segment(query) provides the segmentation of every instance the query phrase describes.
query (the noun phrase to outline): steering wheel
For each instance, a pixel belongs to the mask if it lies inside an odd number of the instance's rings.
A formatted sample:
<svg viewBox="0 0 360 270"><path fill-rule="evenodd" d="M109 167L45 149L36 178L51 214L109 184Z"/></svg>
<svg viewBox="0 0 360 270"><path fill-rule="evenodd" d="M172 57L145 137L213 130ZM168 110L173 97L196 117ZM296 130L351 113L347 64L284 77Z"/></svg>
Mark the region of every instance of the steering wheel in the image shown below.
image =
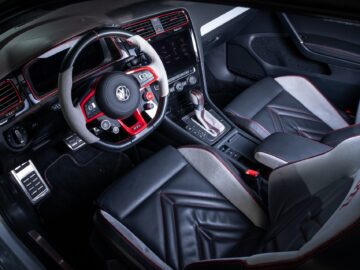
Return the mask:
<svg viewBox="0 0 360 270"><path fill-rule="evenodd" d="M76 133L87 143L109 151L123 151L142 140L156 128L164 117L167 108L169 91L167 74L159 55L147 41L141 37L116 28L102 28L93 31L82 37L68 52L63 61L59 75L59 97L64 117L72 130ZM151 64L123 72L119 71L108 72L98 77L92 82L88 94L75 104L72 97L74 63L80 54L88 45L97 40L106 37L119 38L137 46L151 59ZM158 81L158 94L154 95L151 86ZM148 110L152 110L151 117L147 114ZM94 122L99 125L94 127ZM144 105L147 103L152 105Z"/></svg>

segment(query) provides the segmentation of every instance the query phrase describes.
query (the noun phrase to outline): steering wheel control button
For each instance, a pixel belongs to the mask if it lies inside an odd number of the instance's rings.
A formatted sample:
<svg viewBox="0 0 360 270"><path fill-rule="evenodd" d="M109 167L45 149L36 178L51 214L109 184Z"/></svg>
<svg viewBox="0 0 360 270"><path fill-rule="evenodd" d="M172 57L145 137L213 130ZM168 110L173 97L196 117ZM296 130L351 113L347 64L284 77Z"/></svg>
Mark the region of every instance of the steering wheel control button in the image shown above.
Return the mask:
<svg viewBox="0 0 360 270"><path fill-rule="evenodd" d="M115 127L117 126L113 127L112 131L114 135L115 134L119 134L120 130L119 127Z"/></svg>
<svg viewBox="0 0 360 270"><path fill-rule="evenodd" d="M146 101L152 101L154 98L154 94L152 92L148 91L149 92L145 92L143 95L143 99Z"/></svg>
<svg viewBox="0 0 360 270"><path fill-rule="evenodd" d="M87 118L91 118L100 113L99 109L95 101L95 97L93 96L87 101L84 107L84 108Z"/></svg>
<svg viewBox="0 0 360 270"><path fill-rule="evenodd" d="M145 103L143 107L145 111L146 110L151 110L156 106L152 103Z"/></svg>
<svg viewBox="0 0 360 270"><path fill-rule="evenodd" d="M143 87L151 82L155 79L153 74L148 70L144 70L139 72L134 73L134 75L139 83L140 83L141 87Z"/></svg>
<svg viewBox="0 0 360 270"><path fill-rule="evenodd" d="M95 95L96 101L100 111L104 112L108 116L113 119L122 119L127 118L133 114L139 106L141 98L140 89L139 83L135 79L132 75L129 75L122 72L112 72L102 76L97 85Z"/></svg>
<svg viewBox="0 0 360 270"><path fill-rule="evenodd" d="M102 129L106 131L110 129L111 128L111 124L109 120L105 119L106 120L102 120L100 125Z"/></svg>

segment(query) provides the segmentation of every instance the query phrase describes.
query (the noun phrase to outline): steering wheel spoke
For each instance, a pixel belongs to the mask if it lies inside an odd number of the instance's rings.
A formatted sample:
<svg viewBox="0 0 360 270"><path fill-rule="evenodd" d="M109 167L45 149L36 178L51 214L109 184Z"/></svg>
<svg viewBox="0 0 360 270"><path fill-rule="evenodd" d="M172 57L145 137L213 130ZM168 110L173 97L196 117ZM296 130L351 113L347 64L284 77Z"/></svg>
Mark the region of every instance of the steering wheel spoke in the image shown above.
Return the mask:
<svg viewBox="0 0 360 270"><path fill-rule="evenodd" d="M140 85L140 91L141 91L155 82L158 81L159 77L157 74L156 70L151 65L147 65L149 66L146 66L130 70L126 72L126 74L131 75L135 78Z"/></svg>
<svg viewBox="0 0 360 270"><path fill-rule="evenodd" d="M146 121L142 115L139 109L137 109L133 114L132 116L127 119L118 119L118 121L123 129L128 135L133 136L138 134L142 132L148 125Z"/></svg>

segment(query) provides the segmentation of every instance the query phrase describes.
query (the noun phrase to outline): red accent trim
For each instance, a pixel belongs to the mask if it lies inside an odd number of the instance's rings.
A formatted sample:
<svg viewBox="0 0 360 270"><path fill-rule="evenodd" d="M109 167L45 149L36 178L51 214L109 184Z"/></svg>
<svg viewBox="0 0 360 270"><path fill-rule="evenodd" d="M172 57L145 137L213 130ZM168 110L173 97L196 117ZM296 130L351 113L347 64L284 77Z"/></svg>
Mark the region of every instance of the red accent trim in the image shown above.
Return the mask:
<svg viewBox="0 0 360 270"><path fill-rule="evenodd" d="M150 72L151 72L154 77L154 79L140 88L140 91L151 85L153 83L157 81L158 81L159 78L155 71L149 66L146 66L142 67L127 71L126 74L130 75L138 72L146 70Z"/></svg>
<svg viewBox="0 0 360 270"><path fill-rule="evenodd" d="M250 169L249 169L245 171L245 174L253 177L258 177L260 173L257 171Z"/></svg>
<svg viewBox="0 0 360 270"><path fill-rule="evenodd" d="M85 119L86 119L87 124L88 123L102 116L104 116L104 113L102 112L100 112L94 116L90 118L87 117L85 109L85 106L89 99L93 97L95 94L96 87L92 87L92 88L89 94L81 101L80 106Z"/></svg>
<svg viewBox="0 0 360 270"><path fill-rule="evenodd" d="M0 83L0 87L6 84L10 84L16 94L18 101L14 104L12 105L4 111L0 112L1 117L3 115L4 115L13 109L17 106L21 104L23 102L17 88L12 80L8 79L6 79ZM3 97L0 101L1 103L4 99Z"/></svg>
<svg viewBox="0 0 360 270"><path fill-rule="evenodd" d="M150 17L137 21L122 25L121 28L125 30L127 30L124 28L139 24L146 21L150 21L155 18L160 18L174 14L183 13L187 21L181 24L177 25L165 30L165 31L160 33L156 33L152 35L144 37L145 39L149 39L155 36L160 35L167 32L171 31L175 29L186 25L189 24L189 20L187 15L185 11L183 10L178 10L171 12L158 15L159 16L154 16ZM155 32L155 29L154 30Z"/></svg>
<svg viewBox="0 0 360 270"><path fill-rule="evenodd" d="M130 126L130 127L125 124L124 123L122 120L118 119L118 121L123 129L130 135L133 136L140 133L141 132L147 127L147 124L145 120L138 109L134 112L133 116L137 121L134 125Z"/></svg>
<svg viewBox="0 0 360 270"><path fill-rule="evenodd" d="M154 98L154 94L151 92L148 92L144 93L143 97L145 101L152 101Z"/></svg>
<svg viewBox="0 0 360 270"><path fill-rule="evenodd" d="M360 190L360 182L359 182L354 186L353 191L354 192L351 192L348 198L347 198L345 203L343 203L340 209L341 209L349 205L353 199L358 193Z"/></svg>

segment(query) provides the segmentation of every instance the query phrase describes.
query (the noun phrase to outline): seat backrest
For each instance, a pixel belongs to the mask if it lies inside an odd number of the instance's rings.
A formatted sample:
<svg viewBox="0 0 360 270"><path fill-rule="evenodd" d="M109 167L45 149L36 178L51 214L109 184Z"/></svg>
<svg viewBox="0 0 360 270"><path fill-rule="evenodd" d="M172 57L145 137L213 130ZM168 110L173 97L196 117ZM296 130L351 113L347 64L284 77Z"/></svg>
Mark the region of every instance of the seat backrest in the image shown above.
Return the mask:
<svg viewBox="0 0 360 270"><path fill-rule="evenodd" d="M328 242L335 237L359 221L360 213L360 135L343 141L330 152L279 168L272 173L269 180L269 213L271 226L259 253L264 253L246 258L247 264L272 263L282 261L294 260L305 257Z"/></svg>
<svg viewBox="0 0 360 270"><path fill-rule="evenodd" d="M271 174L269 181L269 209L270 227L261 246L255 255L215 260L204 261L192 264L188 269L241 269L254 269L269 269L273 267L277 270L281 265L285 269L292 269L314 256L315 252L322 250L346 232L353 232L360 224L360 135L343 141L332 150L324 154L284 166L277 169ZM313 263L318 267L323 265L319 260ZM350 245L349 250L355 247ZM334 257L334 252L329 255ZM340 247L344 250L344 244ZM360 231L356 229L355 234Z"/></svg>
<svg viewBox="0 0 360 270"><path fill-rule="evenodd" d="M360 179L360 136L346 140L331 151L325 154L295 163L276 170L271 176L269 180L269 211L271 228L268 234L265 251L274 251L297 250L310 240L328 223L329 219L345 211L341 206L344 202L350 190L355 187Z"/></svg>

